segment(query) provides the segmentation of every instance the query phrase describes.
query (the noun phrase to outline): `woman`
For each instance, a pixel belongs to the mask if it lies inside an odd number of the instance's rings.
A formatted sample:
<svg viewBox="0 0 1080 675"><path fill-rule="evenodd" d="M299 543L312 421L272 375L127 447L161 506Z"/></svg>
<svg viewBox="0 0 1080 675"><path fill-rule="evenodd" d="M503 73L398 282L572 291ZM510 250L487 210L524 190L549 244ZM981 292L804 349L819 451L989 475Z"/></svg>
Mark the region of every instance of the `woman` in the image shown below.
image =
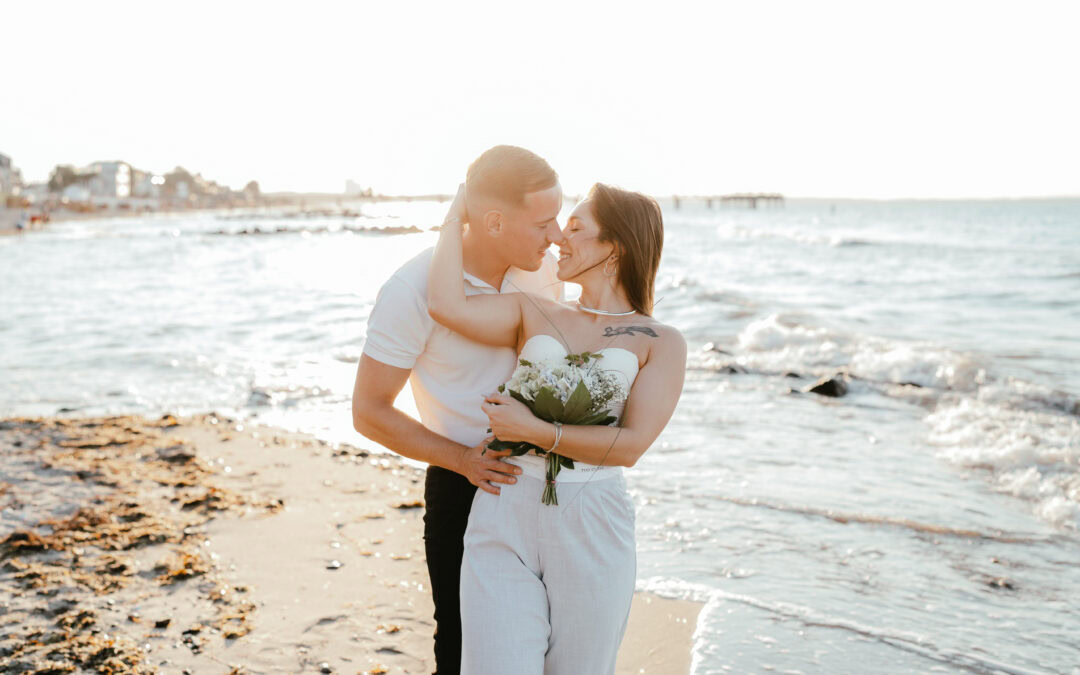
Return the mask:
<svg viewBox="0 0 1080 675"><path fill-rule="evenodd" d="M523 474L497 495L478 490L470 513L461 572L462 672L471 675L511 673L559 675L613 673L619 644L625 629L635 582L634 511L620 469L634 465L669 421L682 389L687 349L680 332L651 318L654 283L663 241L662 216L656 201L644 195L597 184L569 216L560 246L558 279L579 284L583 290L577 303L559 303L523 293L465 295L462 282L462 228L467 217L462 187L443 225L432 263L428 292L429 312L436 321L469 338L487 344L516 347L521 358L541 362L587 351L602 354L598 366L620 374L629 394L624 407L616 411L618 426L557 426L535 417L525 405L508 396L493 393L482 403L494 436L505 441L526 441L575 460L575 468L558 473L558 507L540 503L545 481L544 460L532 454L506 460L520 465Z"/></svg>

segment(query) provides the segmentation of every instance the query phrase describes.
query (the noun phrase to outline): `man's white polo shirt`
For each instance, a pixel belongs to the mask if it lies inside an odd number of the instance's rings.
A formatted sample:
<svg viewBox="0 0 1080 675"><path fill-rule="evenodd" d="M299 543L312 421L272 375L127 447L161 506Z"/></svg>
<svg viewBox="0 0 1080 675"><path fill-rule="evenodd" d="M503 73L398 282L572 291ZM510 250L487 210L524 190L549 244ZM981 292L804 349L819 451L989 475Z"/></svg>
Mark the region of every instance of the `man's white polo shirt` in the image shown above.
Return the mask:
<svg viewBox="0 0 1080 675"><path fill-rule="evenodd" d="M474 446L484 439L489 424L480 407L484 396L508 380L516 365L516 351L511 348L492 347L469 340L434 321L428 313L427 292L430 265L434 250L430 247L403 265L381 288L370 316L363 353L387 365L411 370L410 383L421 421L428 429L461 444ZM550 252L545 255L541 270L532 273L510 267L499 290L467 272L464 276L466 295L523 291L558 300L563 298L563 284L557 278L557 262Z"/></svg>

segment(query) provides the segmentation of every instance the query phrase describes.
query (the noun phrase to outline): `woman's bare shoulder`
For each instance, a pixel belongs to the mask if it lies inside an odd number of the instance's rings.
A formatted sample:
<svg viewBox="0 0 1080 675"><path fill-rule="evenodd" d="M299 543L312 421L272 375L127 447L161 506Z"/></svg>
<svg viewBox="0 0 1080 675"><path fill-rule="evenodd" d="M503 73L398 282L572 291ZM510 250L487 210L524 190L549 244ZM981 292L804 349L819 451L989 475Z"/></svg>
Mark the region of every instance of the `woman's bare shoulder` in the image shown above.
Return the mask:
<svg viewBox="0 0 1080 675"><path fill-rule="evenodd" d="M521 292L523 306L528 307L536 311L547 313L567 310L569 305L553 299L547 296L537 294L529 292Z"/></svg>
<svg viewBox="0 0 1080 675"><path fill-rule="evenodd" d="M684 358L687 350L687 343L681 332L676 327L658 321L650 317L642 326L650 329L657 338L650 350L650 356L661 353L667 356L676 357L680 355Z"/></svg>
<svg viewBox="0 0 1080 675"><path fill-rule="evenodd" d="M626 327L630 330L638 332L666 341L679 341L683 339L681 333L678 329L671 325L663 323L650 316L643 315L636 320L626 323Z"/></svg>

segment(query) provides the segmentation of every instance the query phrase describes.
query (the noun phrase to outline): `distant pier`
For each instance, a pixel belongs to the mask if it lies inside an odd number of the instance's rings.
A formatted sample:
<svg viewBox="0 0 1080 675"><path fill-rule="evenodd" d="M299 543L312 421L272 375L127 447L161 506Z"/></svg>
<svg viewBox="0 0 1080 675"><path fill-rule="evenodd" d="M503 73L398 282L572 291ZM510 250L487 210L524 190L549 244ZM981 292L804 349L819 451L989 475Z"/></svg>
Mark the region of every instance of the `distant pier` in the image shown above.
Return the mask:
<svg viewBox="0 0 1080 675"><path fill-rule="evenodd" d="M673 207L678 210L684 202L703 202L707 208L712 209L714 205L744 207L754 209L758 208L759 203L767 207L784 207L784 198L782 194L776 193L732 193L734 194L705 196L682 196L676 195L672 196Z"/></svg>
<svg viewBox="0 0 1080 675"><path fill-rule="evenodd" d="M724 195L719 198L721 203L725 205L744 206L754 209L758 207L759 202L766 206L783 206L784 198L781 194L775 193L738 193L736 194Z"/></svg>

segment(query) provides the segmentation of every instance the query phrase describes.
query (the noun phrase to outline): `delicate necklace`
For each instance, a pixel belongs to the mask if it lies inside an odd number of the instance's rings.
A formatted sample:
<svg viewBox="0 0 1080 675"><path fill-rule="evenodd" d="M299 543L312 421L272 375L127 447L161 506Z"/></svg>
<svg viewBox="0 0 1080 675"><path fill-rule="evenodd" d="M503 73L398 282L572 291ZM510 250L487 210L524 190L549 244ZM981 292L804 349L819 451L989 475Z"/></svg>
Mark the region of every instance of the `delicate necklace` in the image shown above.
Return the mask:
<svg viewBox="0 0 1080 675"><path fill-rule="evenodd" d="M593 314L607 316L627 316L636 313L636 310L632 309L626 312L612 312L586 307L579 302L578 305L579 309Z"/></svg>

